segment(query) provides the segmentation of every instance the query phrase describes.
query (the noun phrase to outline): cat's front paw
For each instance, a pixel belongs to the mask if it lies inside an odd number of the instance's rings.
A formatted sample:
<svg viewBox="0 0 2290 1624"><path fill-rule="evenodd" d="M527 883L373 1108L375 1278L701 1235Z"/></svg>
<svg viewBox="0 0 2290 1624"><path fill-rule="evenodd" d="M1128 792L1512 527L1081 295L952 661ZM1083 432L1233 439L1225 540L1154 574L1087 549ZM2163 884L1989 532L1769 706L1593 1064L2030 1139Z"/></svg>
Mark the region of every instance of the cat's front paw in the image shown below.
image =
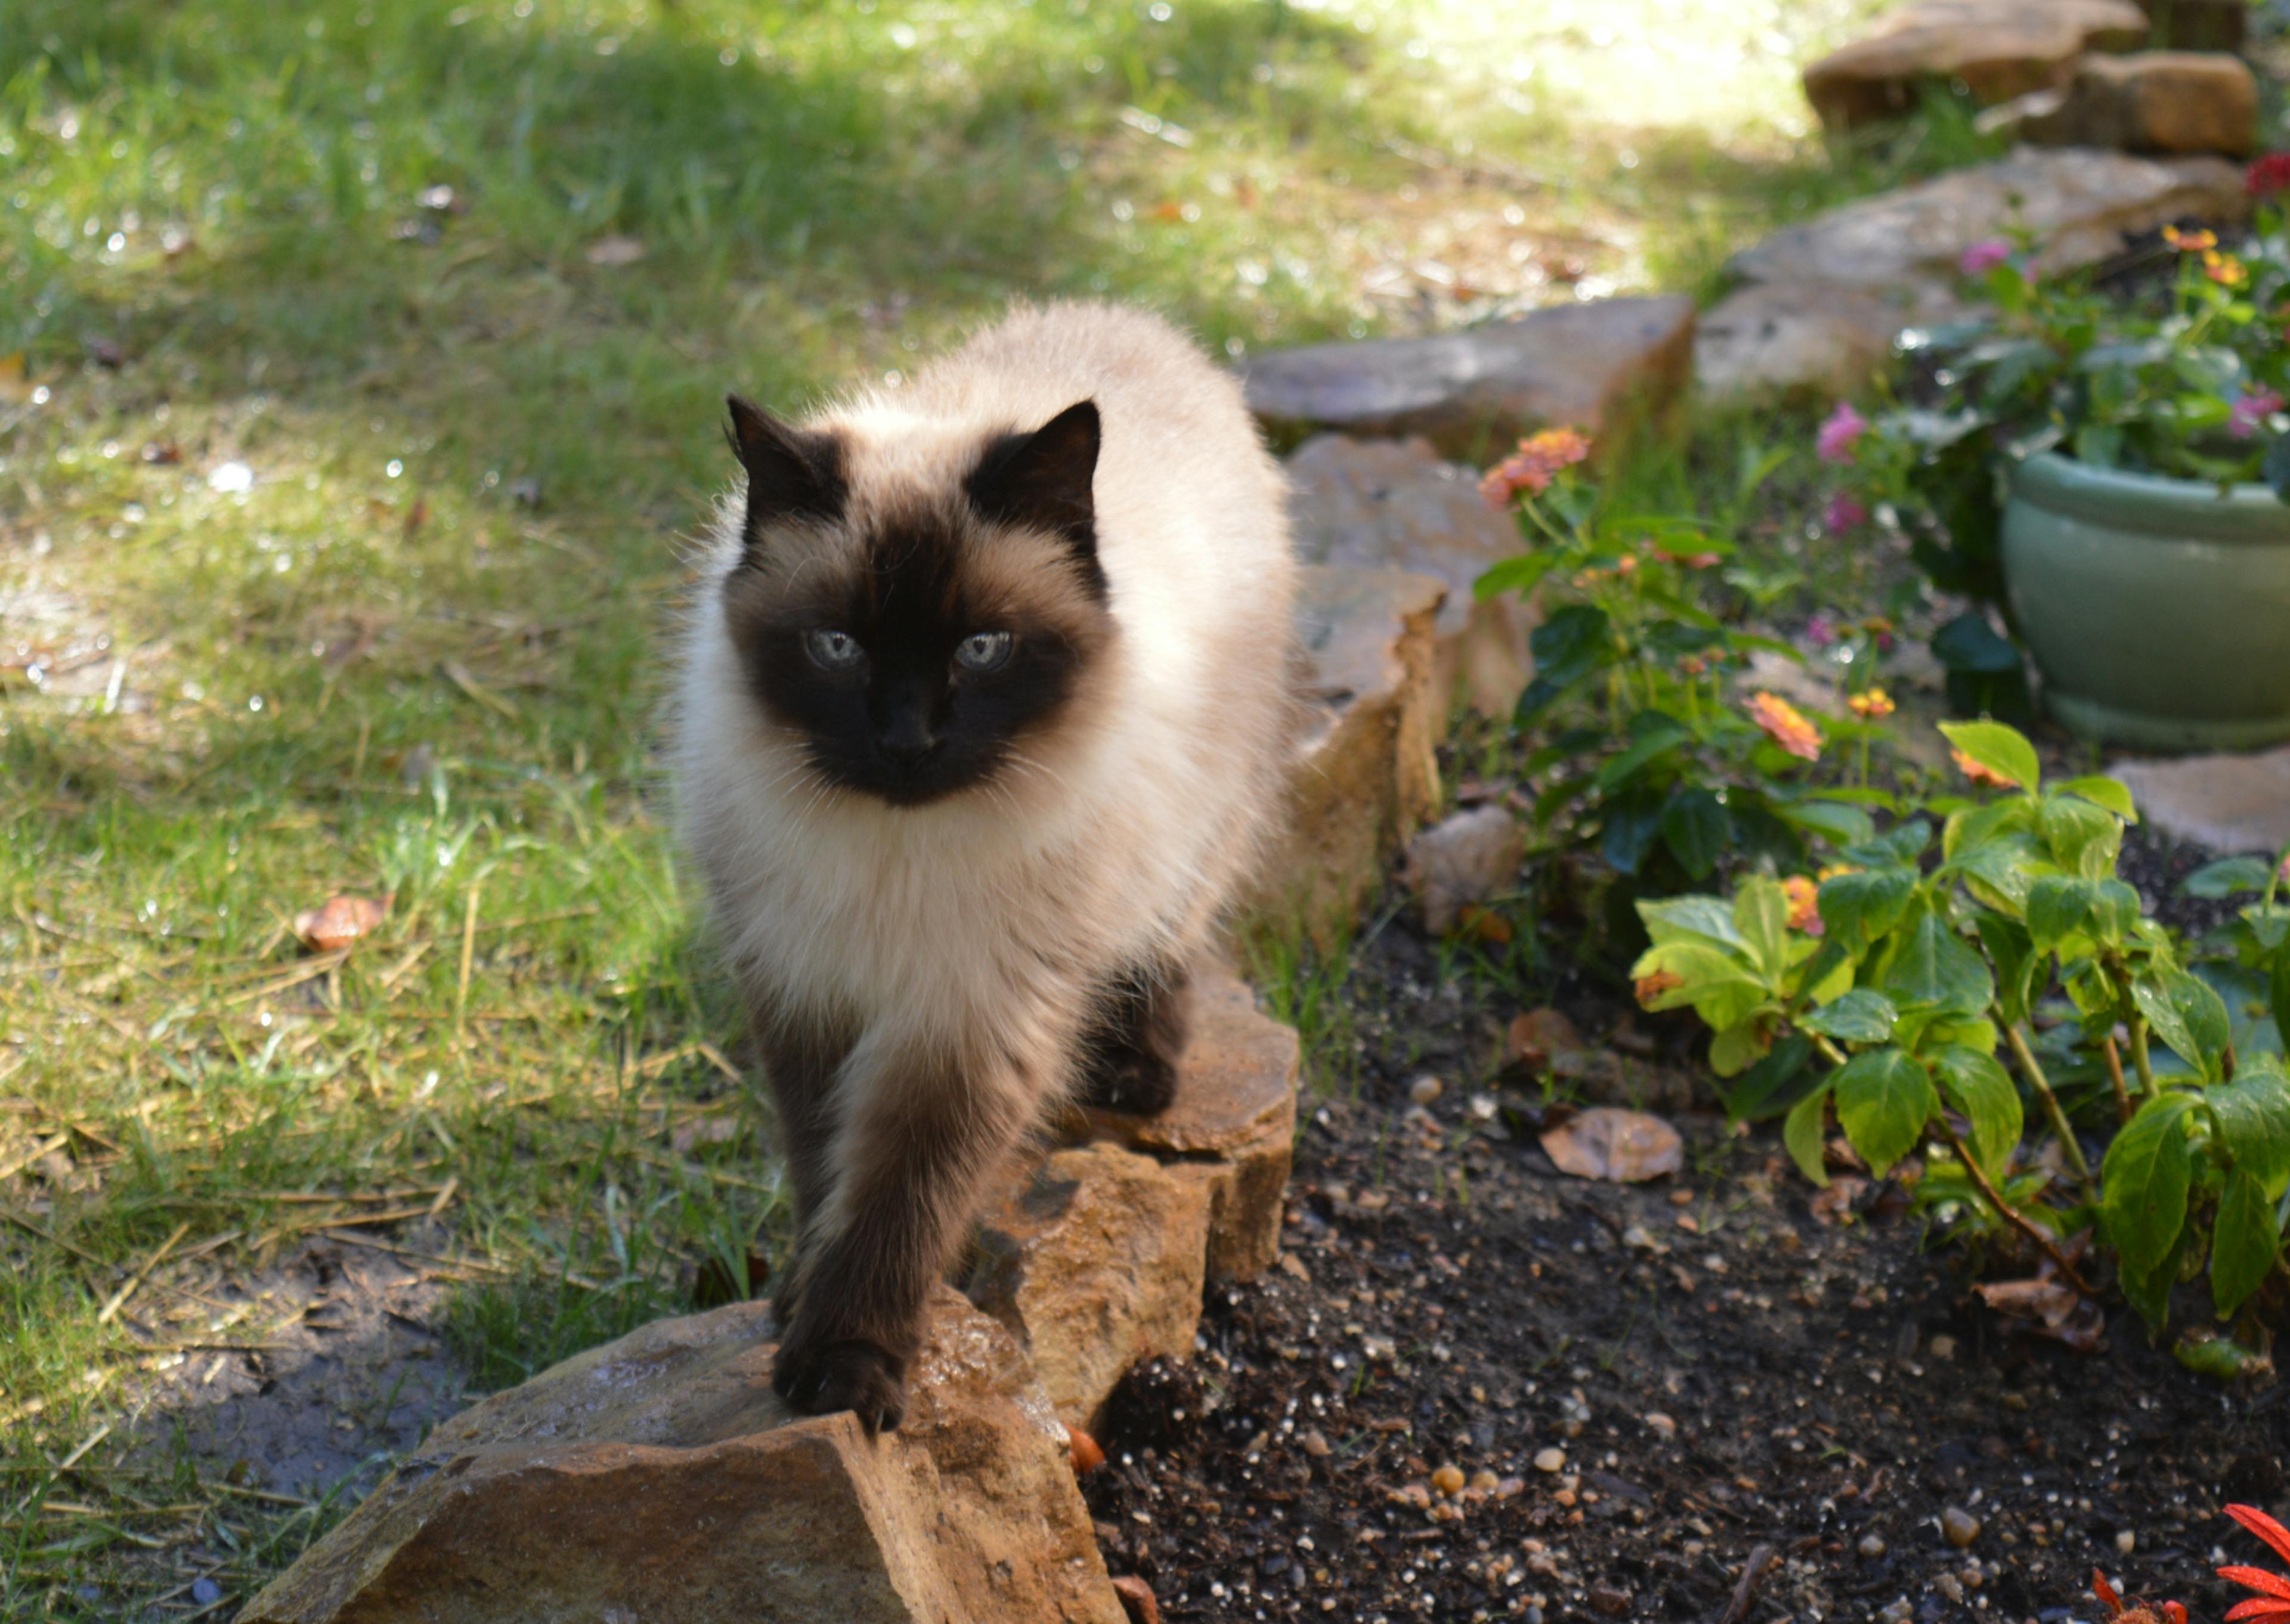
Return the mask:
<svg viewBox="0 0 2290 1624"><path fill-rule="evenodd" d="M793 1339L781 1348L773 1364L773 1385L776 1393L793 1409L810 1415L851 1411L871 1436L882 1430L896 1430L903 1418L906 1398L903 1384L904 1361L873 1341L856 1339L803 1342Z"/></svg>
<svg viewBox="0 0 2290 1624"><path fill-rule="evenodd" d="M1173 1062L1151 1052L1133 1052L1104 1059L1085 1084L1083 1097L1086 1105L1125 1115L1151 1116L1165 1114L1174 1102L1179 1081L1178 1068Z"/></svg>

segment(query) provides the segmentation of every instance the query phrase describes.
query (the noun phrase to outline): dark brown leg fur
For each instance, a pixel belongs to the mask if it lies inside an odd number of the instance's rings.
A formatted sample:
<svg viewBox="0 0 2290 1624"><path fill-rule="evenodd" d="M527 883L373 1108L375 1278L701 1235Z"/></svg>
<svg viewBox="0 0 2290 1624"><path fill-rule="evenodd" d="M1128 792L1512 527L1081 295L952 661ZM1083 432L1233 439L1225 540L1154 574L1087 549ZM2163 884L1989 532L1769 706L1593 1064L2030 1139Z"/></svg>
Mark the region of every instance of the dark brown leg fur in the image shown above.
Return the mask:
<svg viewBox="0 0 2290 1624"><path fill-rule="evenodd" d="M1081 1096L1085 1104L1133 1115L1157 1115L1167 1109L1175 1097L1179 1065L1190 1030L1190 975L1189 970L1165 968L1125 973L1101 995L1098 1016L1092 1028L1084 1056Z"/></svg>
<svg viewBox="0 0 2290 1624"><path fill-rule="evenodd" d="M969 1065L943 1056L891 1056L877 1076L854 1079L846 1065L837 1084L863 1088L862 1104L850 1127L851 1139L803 1222L804 1244L773 1375L773 1388L792 1407L811 1414L852 1409L869 1433L897 1427L904 1415L904 1372L920 1346L926 1299L964 1234L980 1183L1028 1125L1037 1092L1006 1060Z"/></svg>
<svg viewBox="0 0 2290 1624"><path fill-rule="evenodd" d="M753 1020L765 1063L793 1192L797 1226L792 1254L782 1261L772 1283L774 1316L783 1331L796 1312L794 1287L801 1273L797 1265L807 1223L826 1201L831 1184L831 1148L835 1122L832 1091L835 1074L849 1045L823 1035L774 1022L759 1008Z"/></svg>

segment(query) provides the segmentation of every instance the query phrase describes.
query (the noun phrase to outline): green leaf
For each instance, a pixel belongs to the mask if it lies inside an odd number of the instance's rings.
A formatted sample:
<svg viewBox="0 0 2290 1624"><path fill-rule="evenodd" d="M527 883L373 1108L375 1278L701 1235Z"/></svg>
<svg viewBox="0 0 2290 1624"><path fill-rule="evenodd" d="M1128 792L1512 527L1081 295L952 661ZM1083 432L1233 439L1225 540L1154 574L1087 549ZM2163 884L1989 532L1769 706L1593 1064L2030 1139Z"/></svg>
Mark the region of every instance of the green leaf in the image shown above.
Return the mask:
<svg viewBox="0 0 2290 1624"><path fill-rule="evenodd" d="M1636 906L1653 941L1659 942L1690 935L1731 948L1746 949L1747 942L1734 924L1731 908L1720 898L1699 894L1662 900L1640 900Z"/></svg>
<svg viewBox="0 0 2290 1624"><path fill-rule="evenodd" d="M2178 890L2182 895L2207 900L2222 900L2245 892L2264 892L2272 876L2271 865L2258 858L2246 856L2221 859L2200 867L2181 882Z"/></svg>
<svg viewBox="0 0 2290 1624"><path fill-rule="evenodd" d="M1589 604L1571 604L1556 611L1531 633L1529 642L1538 684L1547 682L1562 689L1610 662L1613 653L1612 623L1605 611Z"/></svg>
<svg viewBox="0 0 2290 1624"><path fill-rule="evenodd" d="M1886 970L1881 985L1898 1004L1919 1004L1947 1012L1976 1015L1984 1010L1993 996L1995 984L1982 955L1962 940L1946 921L1929 908L1918 910L1894 938L1899 945Z"/></svg>
<svg viewBox="0 0 2290 1624"><path fill-rule="evenodd" d="M2221 1143L2236 1168L2247 1172L2266 1188L2278 1196L2290 1182L2290 1081L2274 1057L2253 1057L2241 1067L2233 1081L2208 1087L2202 1097L2213 1112Z"/></svg>
<svg viewBox="0 0 2290 1624"><path fill-rule="evenodd" d="M1772 1050L1748 1069L1730 1090L1720 1090L1729 1122L1757 1122L1784 1114L1795 1101L1792 1085L1804 1073L1814 1050L1808 1037L1792 1035L1775 1044Z"/></svg>
<svg viewBox="0 0 2290 1624"><path fill-rule="evenodd" d="M1744 880L1737 892L1733 910L1734 922L1758 967L1776 982L1789 967L1787 927L1791 908L1785 890L1778 881L1763 876Z"/></svg>
<svg viewBox="0 0 2290 1624"><path fill-rule="evenodd" d="M2126 1264L2118 1270L2118 1283L2126 1300L2138 1311L2152 1334L2159 1334L2167 1324L2171 1294L2177 1279L2187 1239L2183 1232L2159 1264L2146 1271L2134 1271Z"/></svg>
<svg viewBox="0 0 2290 1624"><path fill-rule="evenodd" d="M1997 988L1996 999L1998 1012L2007 1024L2015 1025L2028 1019L2032 975L2041 960L2025 927L2003 914L1982 909L1973 922L1994 967Z"/></svg>
<svg viewBox="0 0 2290 1624"><path fill-rule="evenodd" d="M2093 883L2078 876L2046 876L2031 883L2024 900L2025 924L2032 944L2039 951L2052 951L2062 940L2079 932L2094 898Z"/></svg>
<svg viewBox="0 0 2290 1624"><path fill-rule="evenodd" d="M1879 1178L1916 1147L1938 1103L1930 1077L1921 1064L1902 1049L1891 1048L1862 1053L1837 1072L1833 1086L1838 1116L1849 1141Z"/></svg>
<svg viewBox="0 0 2290 1624"><path fill-rule="evenodd" d="M2190 1095L2174 1090L2150 1101L2117 1134L2103 1160L2102 1215L2108 1236L2121 1256L2126 1276L2149 1276L2170 1254L2184 1225L2192 1166L2185 1126L2194 1101Z"/></svg>
<svg viewBox="0 0 2290 1624"><path fill-rule="evenodd" d="M2263 1284L2274 1267L2282 1244L2275 1204L2255 1178L2238 1167L2229 1173L2214 1222L2210 1272L2214 1301L2219 1318L2227 1319Z"/></svg>
<svg viewBox="0 0 2290 1624"><path fill-rule="evenodd" d="M2094 879L2112 875L2120 846L2122 824L2111 813L2091 803L2054 794L2045 798L2038 813L2038 827L2051 856L2063 869Z"/></svg>
<svg viewBox="0 0 2290 1624"><path fill-rule="evenodd" d="M1712 872L1733 835L1730 818L1714 793L1705 788L1683 788L1673 795L1662 816L1661 837L1689 876L1699 881Z"/></svg>
<svg viewBox="0 0 2290 1624"><path fill-rule="evenodd" d="M1636 875L1659 834L1665 796L1642 784L1605 802L1599 810L1601 823L1600 852L1606 862L1621 874Z"/></svg>
<svg viewBox="0 0 2290 1624"><path fill-rule="evenodd" d="M1599 765L1593 784L1602 793L1609 792L1637 776L1648 764L1691 739L1691 734L1680 722L1661 713L1649 710L1640 712L1631 719L1629 729L1629 742L1623 750Z"/></svg>
<svg viewBox="0 0 2290 1624"><path fill-rule="evenodd" d="M1474 601L1485 602L1508 592L1525 594L1531 591L1559 561L1561 555L1555 550L1522 555L1499 561L1481 575L1473 586Z"/></svg>
<svg viewBox="0 0 2290 1624"><path fill-rule="evenodd" d="M1749 965L1721 948L1691 939L1655 944L1638 958L1632 970L1633 980L1643 980L1661 971L1680 977L1682 984L1661 993L1648 1007L1658 1010L1691 1005L1708 1026L1721 1032L1737 1025L1771 1000L1771 988Z"/></svg>
<svg viewBox="0 0 2290 1624"><path fill-rule="evenodd" d="M1905 912L1919 879L1916 870L1908 867L1865 870L1836 876L1821 884L1817 902L1826 932L1855 949L1870 943L1894 929Z"/></svg>
<svg viewBox="0 0 2290 1624"><path fill-rule="evenodd" d="M1714 1035L1708 1056L1712 1068L1719 1077L1731 1077L1739 1075L1768 1053L1773 1041L1767 1022L1754 1016Z"/></svg>
<svg viewBox="0 0 2290 1624"><path fill-rule="evenodd" d="M1824 1167L1823 1145L1826 1105L1830 1095L1832 1084L1826 1081L1791 1108L1783 1123L1783 1143L1805 1176L1816 1185L1826 1188L1830 1182Z"/></svg>
<svg viewBox="0 0 2290 1624"><path fill-rule="evenodd" d="M2023 734L2004 724L1993 722L1942 723L1937 724L1953 747L1973 761L2011 781L2021 789L2032 793L2040 787L2040 764L2036 750Z"/></svg>
<svg viewBox="0 0 2290 1624"><path fill-rule="evenodd" d="M2078 778L2054 785L2054 794L2077 796L2102 808L2128 823L2137 823L2139 820L2134 798L2129 789L2118 780L2096 775Z"/></svg>
<svg viewBox="0 0 2290 1624"><path fill-rule="evenodd" d="M1950 865L1967 877L1974 894L1990 905L2009 912L2024 909L2029 893L2036 882L2052 868L2044 849L2033 836L2024 832L2008 831L1961 846L1955 855Z"/></svg>
<svg viewBox="0 0 2290 1624"><path fill-rule="evenodd" d="M1830 1002L1800 1015L1796 1023L1803 1029L1843 1042L1871 1044L1889 1042L1898 1013L1889 999L1871 988L1854 988Z"/></svg>
<svg viewBox="0 0 2290 1624"><path fill-rule="evenodd" d="M2269 1008L2279 1038L2286 1047L2290 1047L2290 952L2278 950L2274 955L2269 983Z"/></svg>
<svg viewBox="0 0 2290 1624"><path fill-rule="evenodd" d="M1833 799L1811 798L1773 803L1775 814L1789 824L1814 832L1840 847L1868 840L1874 833L1873 819L1862 807Z"/></svg>
<svg viewBox="0 0 2290 1624"><path fill-rule="evenodd" d="M1932 828L1923 819L1913 819L1902 822L1886 833L1846 849L1839 854L1844 861L1869 869L1904 867L1913 868L1932 841Z"/></svg>
<svg viewBox="0 0 2290 1624"><path fill-rule="evenodd" d="M2160 967L2139 977L2132 987L2134 1000L2153 1031L2188 1066L2207 1078L2219 1076L2225 1048L2230 1038L2230 1018L2217 993L2202 980L2176 967Z"/></svg>
<svg viewBox="0 0 2290 1624"><path fill-rule="evenodd" d="M1969 1148L1992 1179L2002 1175L2022 1138L2024 1126L2022 1102L2010 1077L1992 1054L1952 1044L1937 1049L1926 1056L1942 1092L1970 1124Z"/></svg>

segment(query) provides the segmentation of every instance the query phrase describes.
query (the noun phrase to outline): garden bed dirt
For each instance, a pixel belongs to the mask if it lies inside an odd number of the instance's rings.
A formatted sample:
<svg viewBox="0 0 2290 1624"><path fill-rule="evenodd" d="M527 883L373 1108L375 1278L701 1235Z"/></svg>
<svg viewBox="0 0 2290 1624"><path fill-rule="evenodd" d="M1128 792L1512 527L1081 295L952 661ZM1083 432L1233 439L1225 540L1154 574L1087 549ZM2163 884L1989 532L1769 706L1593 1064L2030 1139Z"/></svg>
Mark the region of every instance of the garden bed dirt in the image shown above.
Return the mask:
<svg viewBox="0 0 2290 1624"><path fill-rule="evenodd" d="M1443 973L1437 948L1394 921L1359 949L1347 993L1356 1083L1309 1108L1289 1201L1283 1267L1257 1284L1213 1292L1191 1367L1145 1366L1117 1393L1105 1423L1109 1462L1084 1483L1110 1567L1149 1582L1167 1620L1683 1618L1748 1624L1839 1619L2095 1621L2092 1570L2216 1619L2231 1597L2211 1567L2261 1554L2217 1513L2231 1499L2281 1509L2290 1412L2278 1385L2226 1387L2186 1373L2120 1308L2091 1354L2020 1332L1975 1298L1962 1253L1939 1249L1893 1186L1864 1182L1848 1203L1806 1183L1771 1131L1730 1134L1721 1118L1677 1116L1686 1155L1677 1175L1631 1187L1562 1175L1525 1126L1541 1096L1486 1081L1514 1004L1482 980ZM2150 857L2155 880L2189 865L2169 852ZM1444 1084L1428 1106L1413 1096L1424 1076Z"/></svg>

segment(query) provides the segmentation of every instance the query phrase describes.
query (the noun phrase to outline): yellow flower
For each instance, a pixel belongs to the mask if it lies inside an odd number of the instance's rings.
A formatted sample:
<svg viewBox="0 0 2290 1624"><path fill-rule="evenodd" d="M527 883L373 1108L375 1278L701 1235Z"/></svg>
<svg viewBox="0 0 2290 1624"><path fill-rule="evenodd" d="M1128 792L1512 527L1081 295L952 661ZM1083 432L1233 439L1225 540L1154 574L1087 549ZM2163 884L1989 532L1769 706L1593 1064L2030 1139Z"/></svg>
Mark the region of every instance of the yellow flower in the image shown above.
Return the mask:
<svg viewBox="0 0 2290 1624"><path fill-rule="evenodd" d="M1789 754L1810 762L1819 758L1822 738L1814 725L1786 700L1768 692L1760 692L1752 696L1750 709L1752 719L1779 748Z"/></svg>
<svg viewBox="0 0 2290 1624"><path fill-rule="evenodd" d="M1854 865L1847 864L1838 864L1826 867L1818 871L1818 880L1824 884L1829 880L1841 876L1862 872L1861 868Z"/></svg>
<svg viewBox="0 0 2290 1624"><path fill-rule="evenodd" d="M2162 234L2166 242L2174 249L2182 252L2204 252L2215 249L2218 240L2214 233L2206 229L2182 231L2176 228L2166 226Z"/></svg>
<svg viewBox="0 0 2290 1624"><path fill-rule="evenodd" d="M1802 876L1790 876L1782 881L1783 889L1789 900L1790 910L1788 923L1790 928L1816 935L1822 934L1823 927L1817 908L1818 887L1814 880Z"/></svg>
<svg viewBox="0 0 2290 1624"><path fill-rule="evenodd" d="M1853 696L1847 700L1848 707L1854 715L1864 719L1880 719L1894 713L1896 707L1887 693L1880 688L1873 688L1864 692Z"/></svg>
<svg viewBox="0 0 2290 1624"><path fill-rule="evenodd" d="M2235 257L2212 251L2203 253L2204 273L2214 282L2224 287L2238 287L2248 281L2248 272L2244 264Z"/></svg>
<svg viewBox="0 0 2290 1624"><path fill-rule="evenodd" d="M1950 756L1959 771L1974 784L1993 788L2015 788L2020 787L2016 780L1995 771L1972 758L1961 748L1952 748Z"/></svg>

